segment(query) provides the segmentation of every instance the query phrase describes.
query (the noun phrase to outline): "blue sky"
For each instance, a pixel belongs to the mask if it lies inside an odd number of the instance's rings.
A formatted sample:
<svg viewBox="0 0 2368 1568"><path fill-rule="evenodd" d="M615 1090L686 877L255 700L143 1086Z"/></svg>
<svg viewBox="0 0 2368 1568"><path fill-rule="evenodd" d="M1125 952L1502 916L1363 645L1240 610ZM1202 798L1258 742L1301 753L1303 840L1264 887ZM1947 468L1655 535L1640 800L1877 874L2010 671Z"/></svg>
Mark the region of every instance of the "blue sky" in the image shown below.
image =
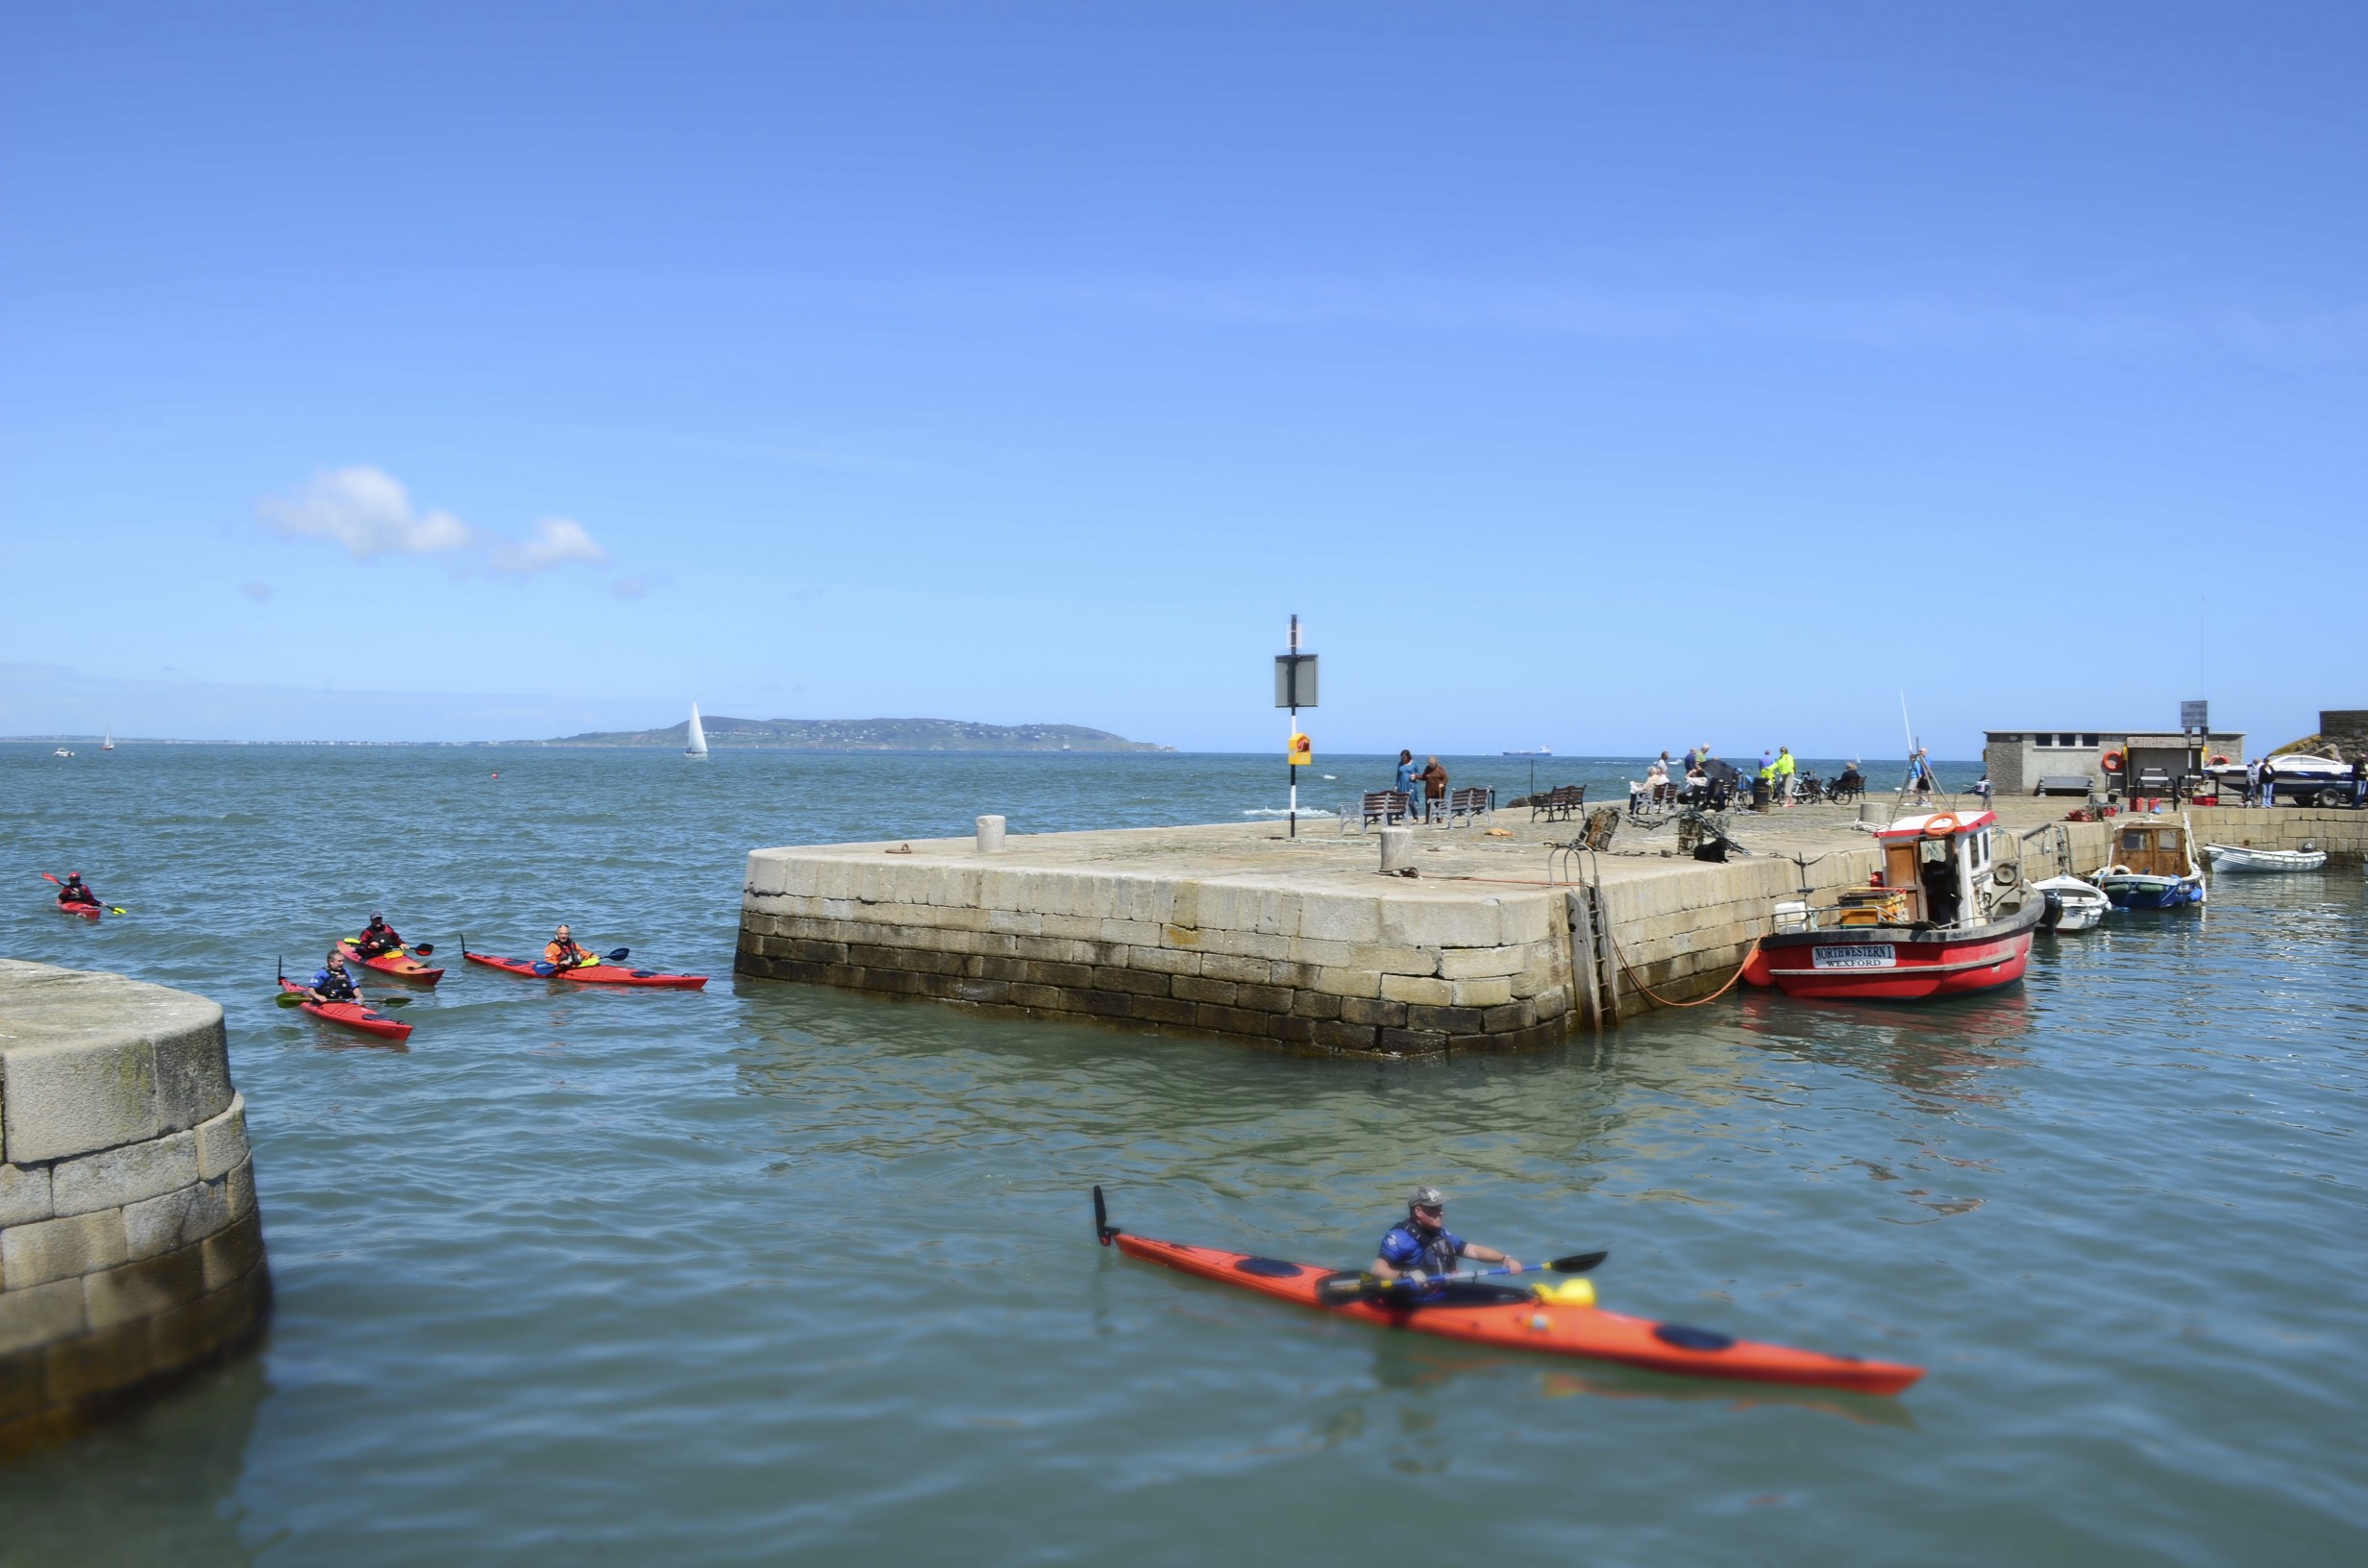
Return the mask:
<svg viewBox="0 0 2368 1568"><path fill-rule="evenodd" d="M2331 6L1128 6L604 7L17 7L0 61L0 561L18 611L0 623L0 733L57 729L279 735L466 739L679 718L684 702L741 717L906 715L1080 723L1200 749L1279 746L1268 664L1295 609L1326 661L1319 749L1619 752L1689 745L1873 753L1895 743L1901 688L1936 750L1971 756L1983 726L2168 724L2187 696L2270 745L2313 728L2319 706L2356 706L2368 308L2361 11Z"/></svg>

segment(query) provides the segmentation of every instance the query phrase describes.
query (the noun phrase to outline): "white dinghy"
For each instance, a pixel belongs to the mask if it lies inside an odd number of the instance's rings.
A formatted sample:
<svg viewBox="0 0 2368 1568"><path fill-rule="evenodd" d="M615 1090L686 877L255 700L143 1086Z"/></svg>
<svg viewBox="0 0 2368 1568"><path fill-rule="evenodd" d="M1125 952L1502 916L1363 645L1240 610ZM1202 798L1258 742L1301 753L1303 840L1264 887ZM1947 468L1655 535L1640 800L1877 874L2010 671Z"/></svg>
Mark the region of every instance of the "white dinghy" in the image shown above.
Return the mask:
<svg viewBox="0 0 2368 1568"><path fill-rule="evenodd" d="M2112 906L2107 894L2099 888L2076 876L2060 875L2034 883L2035 889L2044 894L2054 917L2042 920L2042 929L2063 932L2083 931L2096 927Z"/></svg>
<svg viewBox="0 0 2368 1568"><path fill-rule="evenodd" d="M2268 850L2208 844L2202 850L2215 871L2255 871L2286 872L2314 870L2323 868L2327 859L2327 852L2307 845L2300 850Z"/></svg>

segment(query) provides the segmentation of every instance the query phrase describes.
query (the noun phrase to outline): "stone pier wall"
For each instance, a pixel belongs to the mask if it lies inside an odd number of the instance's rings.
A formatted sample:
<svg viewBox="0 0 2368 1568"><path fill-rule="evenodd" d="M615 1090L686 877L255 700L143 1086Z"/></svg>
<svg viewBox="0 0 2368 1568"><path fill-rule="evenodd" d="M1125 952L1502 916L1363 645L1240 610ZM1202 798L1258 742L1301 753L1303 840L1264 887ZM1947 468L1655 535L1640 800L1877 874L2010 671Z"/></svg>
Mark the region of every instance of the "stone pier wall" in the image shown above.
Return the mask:
<svg viewBox="0 0 2368 1568"><path fill-rule="evenodd" d="M106 974L0 960L0 1455L69 1432L138 1390L239 1348L256 1337L268 1313L269 1286L242 1101L231 1084L221 1007L202 997Z"/></svg>

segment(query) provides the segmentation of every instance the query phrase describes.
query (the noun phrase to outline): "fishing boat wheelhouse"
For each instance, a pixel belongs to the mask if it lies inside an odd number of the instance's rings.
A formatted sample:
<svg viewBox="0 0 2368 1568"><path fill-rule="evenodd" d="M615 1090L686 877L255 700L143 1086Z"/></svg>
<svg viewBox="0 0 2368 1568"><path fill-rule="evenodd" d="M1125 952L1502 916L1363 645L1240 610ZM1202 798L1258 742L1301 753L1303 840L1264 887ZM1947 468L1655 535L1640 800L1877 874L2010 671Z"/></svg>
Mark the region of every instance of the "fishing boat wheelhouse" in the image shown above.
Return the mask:
<svg viewBox="0 0 2368 1568"><path fill-rule="evenodd" d="M2000 836L1992 811L1963 814L1942 812L1903 817L1876 835L1885 862L1868 888L1842 890L1837 908L1810 911L1800 927L1764 936L1743 969L1744 980L1802 997L1906 1000L1976 992L2010 983L2024 973L2034 934L2046 911L2046 899L2025 880L2019 860L1998 856L2011 841Z"/></svg>
<svg viewBox="0 0 2368 1568"><path fill-rule="evenodd" d="M2113 820L2110 852L2113 862L2089 879L2119 908L2143 910L2204 904L2207 896L2204 874L2197 862L2192 828L2183 816L2134 815Z"/></svg>

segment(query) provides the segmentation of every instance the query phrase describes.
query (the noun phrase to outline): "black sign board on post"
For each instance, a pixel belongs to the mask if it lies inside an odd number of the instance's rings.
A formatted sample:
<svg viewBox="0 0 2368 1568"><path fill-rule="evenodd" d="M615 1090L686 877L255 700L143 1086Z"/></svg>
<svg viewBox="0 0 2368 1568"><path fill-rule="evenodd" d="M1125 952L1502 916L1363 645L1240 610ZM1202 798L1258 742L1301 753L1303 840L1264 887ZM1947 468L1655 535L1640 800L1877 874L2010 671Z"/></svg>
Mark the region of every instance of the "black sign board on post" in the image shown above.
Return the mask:
<svg viewBox="0 0 2368 1568"><path fill-rule="evenodd" d="M2181 703L2181 727L2183 731L2200 733L2207 732L2208 728L2208 703L2205 700L2187 700Z"/></svg>
<svg viewBox="0 0 2368 1568"><path fill-rule="evenodd" d="M1296 772L1301 759L1310 753L1297 726L1296 713L1299 708L1318 706L1318 655L1300 650L1300 631L1298 615L1291 616L1288 651L1275 657L1275 707L1291 709L1291 734L1287 748L1287 775L1289 782L1289 836L1295 839L1296 794Z"/></svg>

